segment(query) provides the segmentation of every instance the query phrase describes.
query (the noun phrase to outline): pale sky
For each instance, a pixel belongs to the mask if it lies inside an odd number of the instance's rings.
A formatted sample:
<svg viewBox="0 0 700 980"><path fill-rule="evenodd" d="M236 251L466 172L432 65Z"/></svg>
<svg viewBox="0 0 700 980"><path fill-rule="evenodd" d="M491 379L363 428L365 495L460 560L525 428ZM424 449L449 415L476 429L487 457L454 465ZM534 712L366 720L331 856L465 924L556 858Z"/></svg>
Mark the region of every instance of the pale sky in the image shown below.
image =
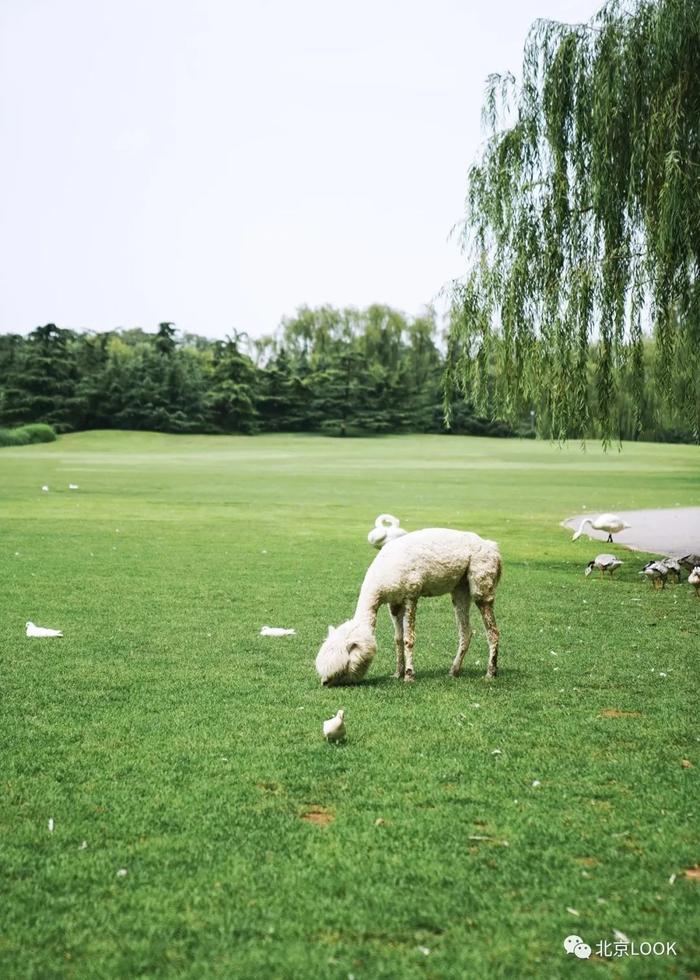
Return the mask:
<svg viewBox="0 0 700 980"><path fill-rule="evenodd" d="M465 268L457 241L448 236L462 216L468 166L481 143L480 113L485 77L492 71L519 70L526 31L538 15L577 21L589 19L602 0L352 0L0 0L0 332L26 332L47 321L78 329L155 328L160 320L174 321L180 329L220 338L234 328L256 336L271 332L300 305L388 303L414 316Z"/></svg>

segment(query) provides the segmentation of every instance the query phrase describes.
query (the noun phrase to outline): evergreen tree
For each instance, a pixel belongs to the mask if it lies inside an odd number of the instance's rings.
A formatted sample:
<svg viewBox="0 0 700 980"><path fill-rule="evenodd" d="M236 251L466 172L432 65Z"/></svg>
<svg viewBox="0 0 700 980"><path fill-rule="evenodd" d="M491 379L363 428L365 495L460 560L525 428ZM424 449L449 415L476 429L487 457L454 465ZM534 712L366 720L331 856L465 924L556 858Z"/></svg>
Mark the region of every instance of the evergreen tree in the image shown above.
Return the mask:
<svg viewBox="0 0 700 980"><path fill-rule="evenodd" d="M240 344L245 335L236 333L222 342L217 342L214 346L212 374L212 386L208 399L208 416L217 430L227 432L253 433L258 430L257 389L257 370L251 359L240 350Z"/></svg>
<svg viewBox="0 0 700 980"><path fill-rule="evenodd" d="M59 328L54 324L48 324L31 332L20 356L14 360L14 369L4 391L2 411L2 420L6 425L30 422L44 422L50 424L59 431L69 431L80 421L82 413L80 402L76 395L76 388L78 376L75 355L75 345L76 335L71 331Z"/></svg>
<svg viewBox="0 0 700 980"><path fill-rule="evenodd" d="M283 346L269 361L260 373L260 391L258 402L261 428L267 431L303 431L311 428L311 394L309 386L304 383L304 378L307 374L303 360L295 367Z"/></svg>

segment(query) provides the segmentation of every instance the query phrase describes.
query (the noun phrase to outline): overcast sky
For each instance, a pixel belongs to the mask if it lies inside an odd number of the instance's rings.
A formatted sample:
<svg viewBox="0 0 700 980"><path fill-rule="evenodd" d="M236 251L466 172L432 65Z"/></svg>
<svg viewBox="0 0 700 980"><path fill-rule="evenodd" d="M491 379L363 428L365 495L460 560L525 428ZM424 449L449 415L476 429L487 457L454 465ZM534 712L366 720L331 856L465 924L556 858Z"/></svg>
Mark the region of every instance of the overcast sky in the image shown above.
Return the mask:
<svg viewBox="0 0 700 980"><path fill-rule="evenodd" d="M450 231L462 216L467 168L481 142L480 111L485 77L491 71L518 70L527 29L537 16L587 20L601 3L591 0L269 0L0 0L0 332L24 332L49 321L76 328L155 327L160 320L173 320L180 329L216 337L236 328L257 335L271 331L300 305L388 303L410 314L418 314L465 265Z"/></svg>

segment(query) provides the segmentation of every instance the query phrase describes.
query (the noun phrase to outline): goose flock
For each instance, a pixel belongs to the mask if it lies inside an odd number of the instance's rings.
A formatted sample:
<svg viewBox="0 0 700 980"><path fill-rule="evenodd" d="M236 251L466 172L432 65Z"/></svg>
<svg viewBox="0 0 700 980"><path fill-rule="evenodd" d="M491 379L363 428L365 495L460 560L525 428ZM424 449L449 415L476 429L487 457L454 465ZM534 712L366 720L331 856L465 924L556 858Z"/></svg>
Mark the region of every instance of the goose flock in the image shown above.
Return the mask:
<svg viewBox="0 0 700 980"><path fill-rule="evenodd" d="M680 583L682 568L688 571L688 583L694 587L696 595L700 598L700 554L690 553L679 558L669 557L647 562L639 573L647 578L655 590L664 589L667 581L676 584ZM608 531L608 542L612 542L612 534L632 526L617 515L610 513L604 513L597 517L584 519L575 533L572 540L578 540L586 525L590 525L593 529ZM607 572L612 579L615 570L622 566L623 561L611 554L600 554L587 563L584 573L587 577L594 569L600 571L602 578Z"/></svg>

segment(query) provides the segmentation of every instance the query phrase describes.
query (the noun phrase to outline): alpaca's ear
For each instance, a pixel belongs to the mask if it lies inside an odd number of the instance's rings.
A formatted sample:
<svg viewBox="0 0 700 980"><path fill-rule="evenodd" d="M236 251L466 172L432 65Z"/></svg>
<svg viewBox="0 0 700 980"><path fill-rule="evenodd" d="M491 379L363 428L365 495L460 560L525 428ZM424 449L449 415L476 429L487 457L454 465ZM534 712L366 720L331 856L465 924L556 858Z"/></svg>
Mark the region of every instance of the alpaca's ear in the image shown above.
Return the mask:
<svg viewBox="0 0 700 980"><path fill-rule="evenodd" d="M335 631L335 628L331 625L328 626L328 631L327 638L331 637Z"/></svg>

